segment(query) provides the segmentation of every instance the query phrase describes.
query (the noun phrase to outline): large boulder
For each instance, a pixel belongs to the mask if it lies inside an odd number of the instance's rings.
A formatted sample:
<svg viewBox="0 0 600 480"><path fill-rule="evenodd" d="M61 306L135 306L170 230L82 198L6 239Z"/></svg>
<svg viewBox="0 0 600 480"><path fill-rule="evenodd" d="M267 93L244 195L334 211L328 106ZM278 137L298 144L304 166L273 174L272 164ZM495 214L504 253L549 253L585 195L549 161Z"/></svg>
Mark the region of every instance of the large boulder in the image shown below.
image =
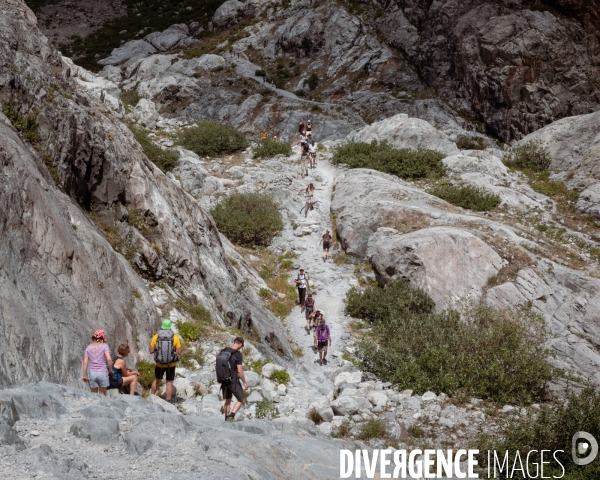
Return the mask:
<svg viewBox="0 0 600 480"><path fill-rule="evenodd" d="M355 414L359 410L359 406L356 400L350 397L340 397L331 402L331 407L336 415L346 416Z"/></svg>
<svg viewBox="0 0 600 480"><path fill-rule="evenodd" d="M490 246L468 231L452 227L435 227L422 229L415 232L403 235L392 229L382 227L371 237L367 255L375 269L378 281L383 284L395 279L403 279L425 290L434 300L438 309L442 309L452 304L454 300L466 297L478 299L489 278L497 273L502 266L502 259Z"/></svg>
<svg viewBox="0 0 600 480"><path fill-rule="evenodd" d="M161 32L154 32L146 36L144 40L153 46L158 51L163 52L168 51L176 47L181 41L189 36L189 28L185 23L173 25Z"/></svg>
<svg viewBox="0 0 600 480"><path fill-rule="evenodd" d="M117 48L113 49L110 56L104 59L98 61L98 64L103 65L109 65L118 66L123 65L127 66L135 61L145 57L157 51L151 44L143 40L134 40L128 42Z"/></svg>

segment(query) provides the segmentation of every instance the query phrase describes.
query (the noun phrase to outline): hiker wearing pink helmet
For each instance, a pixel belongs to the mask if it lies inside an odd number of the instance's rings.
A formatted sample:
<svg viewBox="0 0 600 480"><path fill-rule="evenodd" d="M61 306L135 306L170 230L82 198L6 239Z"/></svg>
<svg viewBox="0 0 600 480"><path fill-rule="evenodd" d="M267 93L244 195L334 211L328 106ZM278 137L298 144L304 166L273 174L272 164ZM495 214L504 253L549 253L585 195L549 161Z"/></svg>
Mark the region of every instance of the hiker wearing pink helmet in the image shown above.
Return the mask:
<svg viewBox="0 0 600 480"><path fill-rule="evenodd" d="M82 378L83 382L88 383L92 392L106 395L107 388L109 385L109 374L113 375L112 361L109 348L106 343L106 333L102 330L96 330L92 336L92 343L88 345L85 351L82 369ZM88 365L89 367L89 377L88 374Z"/></svg>

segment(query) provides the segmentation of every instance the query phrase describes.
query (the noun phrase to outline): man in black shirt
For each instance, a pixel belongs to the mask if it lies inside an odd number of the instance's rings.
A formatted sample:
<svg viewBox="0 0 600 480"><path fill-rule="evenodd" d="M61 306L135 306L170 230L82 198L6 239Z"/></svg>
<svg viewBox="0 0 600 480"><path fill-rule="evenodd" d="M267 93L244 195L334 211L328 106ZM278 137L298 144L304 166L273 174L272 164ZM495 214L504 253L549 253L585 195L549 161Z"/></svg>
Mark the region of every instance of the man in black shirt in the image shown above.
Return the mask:
<svg viewBox="0 0 600 480"><path fill-rule="evenodd" d="M224 408L225 420L231 422L235 421L235 415L242 406L245 399L244 393L240 384L240 380L242 381L244 390L248 390L248 385L245 379L242 365L243 361L241 350L244 345L244 339L240 336L235 338L232 346L223 350L231 353L230 361L231 375L231 382L222 384L222 393L225 400ZM233 395L237 400L232 410L229 409Z"/></svg>

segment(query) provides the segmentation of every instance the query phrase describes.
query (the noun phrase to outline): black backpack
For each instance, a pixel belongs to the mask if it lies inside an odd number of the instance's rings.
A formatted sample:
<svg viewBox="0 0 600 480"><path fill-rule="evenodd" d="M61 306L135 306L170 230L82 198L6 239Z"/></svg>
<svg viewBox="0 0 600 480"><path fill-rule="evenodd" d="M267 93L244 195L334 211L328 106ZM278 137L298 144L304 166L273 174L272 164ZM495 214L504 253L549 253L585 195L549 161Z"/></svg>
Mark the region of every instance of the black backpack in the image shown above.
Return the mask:
<svg viewBox="0 0 600 480"><path fill-rule="evenodd" d="M232 379L232 371L230 361L232 355L232 351L226 351L226 349L222 349L216 357L216 363L215 365L217 380L218 383L230 383Z"/></svg>
<svg viewBox="0 0 600 480"><path fill-rule="evenodd" d="M179 361L174 345L174 334L172 330L163 330L159 330L154 355L155 362L159 364L168 364Z"/></svg>

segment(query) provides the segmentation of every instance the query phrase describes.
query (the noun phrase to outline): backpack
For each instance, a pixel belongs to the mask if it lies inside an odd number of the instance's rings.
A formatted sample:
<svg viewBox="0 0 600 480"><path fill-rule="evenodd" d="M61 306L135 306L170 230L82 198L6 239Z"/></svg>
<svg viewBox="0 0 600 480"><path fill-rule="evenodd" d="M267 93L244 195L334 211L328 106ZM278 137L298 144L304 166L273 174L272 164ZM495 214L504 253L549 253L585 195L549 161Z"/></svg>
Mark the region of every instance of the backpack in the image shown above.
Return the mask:
<svg viewBox="0 0 600 480"><path fill-rule="evenodd" d="M232 352L222 349L216 357L215 370L216 370L217 380L218 383L230 383L232 379L232 371L230 361L232 354Z"/></svg>
<svg viewBox="0 0 600 480"><path fill-rule="evenodd" d="M159 364L169 364L178 361L178 357L174 347L174 334L172 330L159 330L154 355L155 362Z"/></svg>
<svg viewBox="0 0 600 480"><path fill-rule="evenodd" d="M318 326L316 329L315 333L317 334L317 338L318 342L325 342L327 341L330 334L330 330L328 326L326 324L324 327Z"/></svg>

